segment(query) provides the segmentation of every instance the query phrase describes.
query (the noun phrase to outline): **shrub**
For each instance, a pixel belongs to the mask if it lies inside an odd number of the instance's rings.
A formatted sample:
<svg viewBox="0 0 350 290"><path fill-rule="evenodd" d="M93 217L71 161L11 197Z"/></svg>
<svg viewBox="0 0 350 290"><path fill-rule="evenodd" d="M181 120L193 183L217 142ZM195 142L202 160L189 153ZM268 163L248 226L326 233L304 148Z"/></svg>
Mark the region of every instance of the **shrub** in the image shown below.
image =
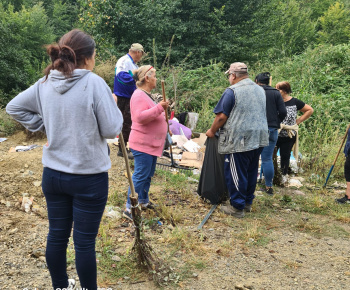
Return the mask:
<svg viewBox="0 0 350 290"><path fill-rule="evenodd" d="M3 136L7 136L12 134L17 130L21 128L21 126L16 122L8 115L4 109L0 109L0 137Z"/></svg>

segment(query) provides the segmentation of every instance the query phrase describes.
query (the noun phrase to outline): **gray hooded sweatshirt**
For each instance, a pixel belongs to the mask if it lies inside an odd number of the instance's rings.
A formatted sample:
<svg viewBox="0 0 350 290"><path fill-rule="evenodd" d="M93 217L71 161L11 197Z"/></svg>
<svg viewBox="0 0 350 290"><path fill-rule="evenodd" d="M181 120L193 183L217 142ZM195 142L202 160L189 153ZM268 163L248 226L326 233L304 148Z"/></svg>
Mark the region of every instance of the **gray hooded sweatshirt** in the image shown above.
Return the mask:
<svg viewBox="0 0 350 290"><path fill-rule="evenodd" d="M110 89L103 79L88 70L82 69L76 69L70 78L65 78L62 73L56 70L51 71L46 81L42 78L29 88L10 101L6 108L7 113L29 130L34 132L41 131L46 133L48 142L43 148L43 156L42 160L44 167L72 174L93 174L105 172L111 167L106 138L114 138L122 131L123 117L114 100Z"/></svg>

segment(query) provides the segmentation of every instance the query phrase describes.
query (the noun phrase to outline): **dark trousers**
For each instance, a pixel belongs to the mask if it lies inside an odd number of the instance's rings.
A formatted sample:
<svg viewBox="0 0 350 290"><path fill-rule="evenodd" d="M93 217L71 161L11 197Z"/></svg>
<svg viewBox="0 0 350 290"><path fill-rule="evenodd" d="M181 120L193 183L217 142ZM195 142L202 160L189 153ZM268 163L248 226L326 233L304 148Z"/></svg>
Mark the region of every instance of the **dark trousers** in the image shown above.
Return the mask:
<svg viewBox="0 0 350 290"><path fill-rule="evenodd" d="M280 161L282 174L284 175L288 174L288 170L290 162L290 157L291 151L295 142L296 142L296 136L295 136L291 138L287 137L278 137L277 144L276 143L277 151L279 148L280 152Z"/></svg>
<svg viewBox="0 0 350 290"><path fill-rule="evenodd" d="M230 204L234 207L238 209L244 209L245 205L251 205L255 196L254 195L255 190L256 186L259 162L259 157L263 149L264 148L259 148L254 150L229 154L225 154L224 171L225 179L230 196Z"/></svg>
<svg viewBox="0 0 350 290"><path fill-rule="evenodd" d="M346 160L344 166L344 173L346 181L346 182L350 182L350 156L349 154L346 158Z"/></svg>
<svg viewBox="0 0 350 290"><path fill-rule="evenodd" d="M103 212L107 201L108 191L108 172L89 175L78 175L65 173L48 168L44 168L42 182L42 187L46 200L48 212L49 224L49 231L47 239L46 256L46 260L51 277L54 289L59 288L66 288L68 285L68 278L66 268L66 255L67 247L73 224L73 238L75 250L75 256L76 268L82 289L97 290L97 270L96 265L95 242Z"/></svg>
<svg viewBox="0 0 350 290"><path fill-rule="evenodd" d="M132 121L131 122L130 103L130 98L126 98L117 96L117 103L118 107L122 113L124 122L123 123L122 134L124 139L125 145L128 142L131 129Z"/></svg>

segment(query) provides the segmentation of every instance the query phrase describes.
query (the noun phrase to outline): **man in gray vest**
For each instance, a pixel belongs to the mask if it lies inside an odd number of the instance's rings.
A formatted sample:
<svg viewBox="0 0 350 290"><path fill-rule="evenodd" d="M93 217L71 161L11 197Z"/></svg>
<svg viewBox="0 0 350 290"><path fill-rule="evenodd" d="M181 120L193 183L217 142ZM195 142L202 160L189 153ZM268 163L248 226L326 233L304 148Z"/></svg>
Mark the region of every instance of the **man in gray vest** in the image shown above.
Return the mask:
<svg viewBox="0 0 350 290"><path fill-rule="evenodd" d="M225 90L220 100L214 110L216 116L211 127L205 134L211 138L215 136L215 134L219 129L219 141L218 150L220 154L225 154L225 160L224 169L226 182L230 195L230 204L221 206L221 211L238 218L243 218L245 211L250 212L252 207L257 180L259 157L263 148L269 144L269 140L268 127L266 115L266 99L264 90L259 86L249 79L247 66L244 63L236 62L231 64L230 68L226 72L231 86Z"/></svg>

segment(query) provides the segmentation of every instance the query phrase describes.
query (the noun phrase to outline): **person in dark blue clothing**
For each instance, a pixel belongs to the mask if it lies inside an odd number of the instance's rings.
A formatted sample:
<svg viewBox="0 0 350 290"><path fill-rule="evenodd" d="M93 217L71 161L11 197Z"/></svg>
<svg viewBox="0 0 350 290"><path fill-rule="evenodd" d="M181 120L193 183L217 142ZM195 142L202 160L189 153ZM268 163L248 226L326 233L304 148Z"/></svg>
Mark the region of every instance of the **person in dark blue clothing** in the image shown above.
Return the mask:
<svg viewBox="0 0 350 290"><path fill-rule="evenodd" d="M339 199L336 199L336 202L342 204L350 204L350 130L349 128L347 139L344 150L344 152L346 159L344 166L344 172L345 178L347 185L346 193L345 196Z"/></svg>
<svg viewBox="0 0 350 290"><path fill-rule="evenodd" d="M269 87L270 78L271 76L269 72L264 72L256 76L255 82L263 88L265 92L266 98L266 114L268 123L269 137L269 145L263 148L261 155L261 171L263 172L265 179L265 189L267 194L272 195L273 191L272 184L273 186L274 169L273 160L272 160L274 149L276 145L278 137L278 129L280 128L280 124L286 116L287 112L282 96L278 90L270 86Z"/></svg>
<svg viewBox="0 0 350 290"><path fill-rule="evenodd" d="M136 83L133 77L132 72L138 69L137 63L139 62L145 53L142 45L138 43L135 43L130 46L129 53L122 57L117 61L115 70L114 89L114 96L117 101L118 106L122 113L124 118L122 133L124 140L125 144L127 144L131 130L132 120L131 122L130 104L130 100L132 95L136 88ZM118 156L123 156L120 143L119 145ZM128 155L128 159L134 159L132 154L129 150Z"/></svg>

